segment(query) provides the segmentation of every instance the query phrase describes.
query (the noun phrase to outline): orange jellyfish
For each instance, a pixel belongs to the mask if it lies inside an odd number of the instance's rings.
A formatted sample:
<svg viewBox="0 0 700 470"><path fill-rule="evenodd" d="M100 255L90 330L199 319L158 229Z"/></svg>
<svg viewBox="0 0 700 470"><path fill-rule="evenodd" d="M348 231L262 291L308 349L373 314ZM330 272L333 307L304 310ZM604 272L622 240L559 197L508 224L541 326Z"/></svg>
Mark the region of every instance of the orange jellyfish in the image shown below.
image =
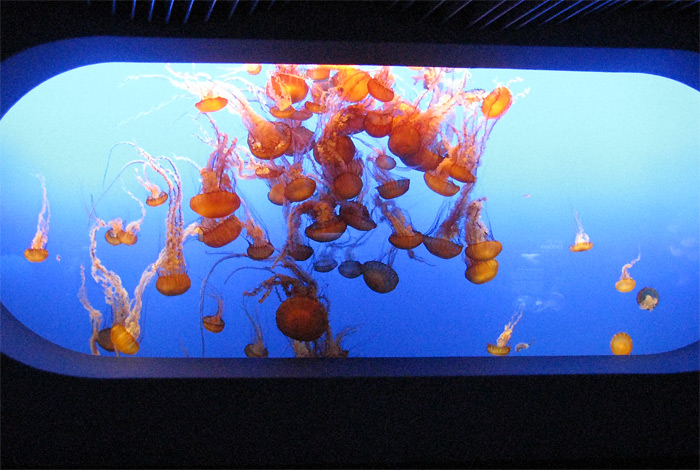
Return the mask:
<svg viewBox="0 0 700 470"><path fill-rule="evenodd" d="M38 218L37 229L29 247L25 250L24 255L27 260L31 262L43 262L48 256L48 251L46 247L48 239L48 235L50 215L50 211L45 184L45 178L41 175L35 175L40 180L43 194L42 205Z"/></svg>
<svg viewBox="0 0 700 470"><path fill-rule="evenodd" d="M371 110L366 113L363 124L366 133L375 138L381 138L390 134L393 126L393 121L394 119L392 111L375 110Z"/></svg>
<svg viewBox="0 0 700 470"><path fill-rule="evenodd" d="M367 83L367 88L370 95L379 101L384 102L389 102L393 100L395 96L395 94L391 87L393 83L393 78L390 72L390 67L384 65Z"/></svg>
<svg viewBox="0 0 700 470"><path fill-rule="evenodd" d="M223 219L215 219L203 218L199 225L199 230L198 239L205 244L210 247L216 248L224 246L235 240L241 233L243 226L241 221L233 214Z"/></svg>
<svg viewBox="0 0 700 470"><path fill-rule="evenodd" d="M225 108L229 101L225 98L220 96L209 96L204 98L195 104L195 106L200 112L205 113L215 112Z"/></svg>
<svg viewBox="0 0 700 470"><path fill-rule="evenodd" d="M326 330L328 326L328 310L324 298L318 296L318 286L311 276L304 272L289 258L284 258L281 262L284 267L292 271L293 276L277 273L252 291L244 292L244 296L254 296L263 292L259 302L263 303L275 287L281 286L287 297L278 308L276 314L276 321L278 328L285 336L298 341L312 341L318 339Z"/></svg>
<svg viewBox="0 0 700 470"><path fill-rule="evenodd" d="M501 117L510 107L513 101L512 94L509 88L505 86L499 86L492 91L482 102L481 109L483 114L486 119L496 119Z"/></svg>
<svg viewBox="0 0 700 470"><path fill-rule="evenodd" d="M301 202L311 197L315 193L317 185L316 181L312 178L303 174L301 164L294 163L290 168L286 175L291 181L284 186L284 198L290 202Z"/></svg>
<svg viewBox="0 0 700 470"><path fill-rule="evenodd" d="M220 294L216 293L217 294L209 295L217 301L217 309L214 315L208 315L202 317L202 323L205 329L213 333L218 333L222 332L225 327L225 323L223 319L224 309L224 303L223 298Z"/></svg>
<svg viewBox="0 0 700 470"><path fill-rule="evenodd" d="M438 257L445 259L450 259L456 257L462 252L463 246L460 240L460 221L465 216L468 205L468 197L471 190L471 185L465 185L462 189L459 197L452 206L449 212L443 221L438 225L439 218L435 223L437 230L432 229L429 231L430 235L424 235L423 244L430 253Z"/></svg>
<svg viewBox="0 0 700 470"><path fill-rule="evenodd" d="M456 194L460 188L448 178L451 176L448 166L444 166L444 161L439 164L435 170L431 171L426 171L424 174L424 180L427 186L433 191L438 194L446 197L450 197Z"/></svg>
<svg viewBox="0 0 700 470"><path fill-rule="evenodd" d="M309 91L309 87L303 77L292 68L286 71L284 67L278 66L276 71L269 77L266 88L266 92L269 97L274 100L278 109L285 110L293 104L304 100Z"/></svg>
<svg viewBox="0 0 700 470"><path fill-rule="evenodd" d="M366 72L354 67L347 66L342 68L331 78L339 97L343 100L350 102L357 102L362 100L369 94L368 86L371 76Z"/></svg>
<svg viewBox="0 0 700 470"><path fill-rule="evenodd" d="M148 266L143 272L131 300L123 285L120 276L106 268L96 254L97 245L96 240L97 231L108 226L105 222L97 218L89 233L90 239L89 253L92 262L91 273L94 280L103 286L105 301L111 308L114 316L113 324L109 331L109 338L117 353L130 354L135 354L139 349L138 339L140 335L140 315L142 307L142 297L146 288L156 273L156 262ZM96 344L108 344L100 335L104 336L103 330L99 330L102 320L101 313L90 304L85 287L85 280L84 269L81 265L81 287L78 294L79 301L89 313L92 326L92 334L90 340L91 353L99 355Z"/></svg>
<svg viewBox="0 0 700 470"><path fill-rule="evenodd" d="M578 213L576 210L575 214L575 218L578 226L578 231L575 237L574 244L570 246L570 251L574 252L578 252L587 251L591 249L593 245L589 240L589 236L585 233Z"/></svg>
<svg viewBox="0 0 700 470"><path fill-rule="evenodd" d="M137 181L150 193L146 200L146 204L151 207L156 207L162 205L167 200L168 194L160 189L161 188L149 180L146 174L147 162L144 166L144 179L137 175Z"/></svg>
<svg viewBox="0 0 700 470"><path fill-rule="evenodd" d="M228 135L220 132L210 117L210 122L214 129L217 141L211 143L216 147L210 155L206 166L200 170L202 186L201 192L190 199L190 208L200 216L208 218L218 218L225 217L233 213L240 205L240 198L234 191L232 179L224 172L228 169L228 162L231 158L237 141L235 137L228 146Z"/></svg>
<svg viewBox="0 0 700 470"><path fill-rule="evenodd" d="M393 231L389 238L389 242L394 246L400 249L410 250L420 245L423 241L423 235L414 229L402 210L398 208L393 201L382 201L379 197L375 195L375 205L380 208L384 219L391 224Z"/></svg>
<svg viewBox="0 0 700 470"><path fill-rule="evenodd" d="M322 200L308 200L297 206L289 216L288 229L289 238L295 233L301 223L301 214L313 214L314 222L305 229L306 236L312 240L323 243L331 242L336 240L341 237L347 228L346 222L335 213L335 207L332 201L326 199Z"/></svg>
<svg viewBox="0 0 700 470"><path fill-rule="evenodd" d="M641 259L641 253L639 253L638 257L633 260L630 263L623 265L621 275L618 281L616 282L615 287L619 292L626 293L635 289L636 283L632 278L628 271L633 265Z"/></svg>
<svg viewBox="0 0 700 470"><path fill-rule="evenodd" d="M376 189L380 196L385 199L394 199L406 193L410 186L410 179L406 178L394 178L389 170L395 167L396 164L392 157L387 156L385 152L381 149L372 148L374 151L372 155L368 157L370 174L377 183Z"/></svg>
<svg viewBox="0 0 700 470"><path fill-rule="evenodd" d="M377 224L373 220L366 206L358 201L342 201L340 205L339 216L349 226L357 230L366 232L376 228Z"/></svg>
<svg viewBox="0 0 700 470"><path fill-rule="evenodd" d="M483 202L487 199L483 197L470 202L467 208L466 225L466 239L467 245L465 249L465 255L473 261L480 262L492 260L502 251L502 244L494 239L488 228L481 220L481 215L483 208Z"/></svg>
<svg viewBox="0 0 700 470"><path fill-rule="evenodd" d="M621 332L614 335L611 340L610 345L611 350L614 355L628 355L632 352L633 343L632 339L626 332Z"/></svg>
<svg viewBox="0 0 700 470"><path fill-rule="evenodd" d="M249 63L251 64L246 64L246 71L251 75L255 75L259 74L262 68L262 64L256 63Z"/></svg>
<svg viewBox="0 0 700 470"><path fill-rule="evenodd" d="M247 253L249 258L260 261L268 259L274 252L275 248L269 240L263 228L255 221L246 208L246 212L248 217L243 223L243 226L246 230L247 237L251 240L247 249Z"/></svg>
<svg viewBox="0 0 700 470"><path fill-rule="evenodd" d="M509 354L511 348L508 344L515 326L523 316L523 310L515 312L508 323L505 325L504 330L498 338L495 345L490 343L487 344L487 353L497 356L505 356Z"/></svg>

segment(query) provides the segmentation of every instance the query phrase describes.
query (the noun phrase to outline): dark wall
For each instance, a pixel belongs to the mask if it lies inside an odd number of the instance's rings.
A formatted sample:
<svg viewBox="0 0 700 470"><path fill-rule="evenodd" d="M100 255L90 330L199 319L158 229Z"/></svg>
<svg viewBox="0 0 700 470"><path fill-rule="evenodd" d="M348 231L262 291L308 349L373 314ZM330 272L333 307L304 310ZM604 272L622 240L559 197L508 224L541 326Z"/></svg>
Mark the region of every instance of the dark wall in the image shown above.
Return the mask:
<svg viewBox="0 0 700 470"><path fill-rule="evenodd" d="M350 379L182 380L93 380L59 376L29 368L3 355L1 365L1 467L92 467L96 468L159 467L314 467L407 466L450 467L698 467L699 374L651 375ZM109 2L0 2L2 57L50 40L91 35L163 36L343 40L607 47L653 47L698 50L697 4L691 8L627 5L605 15L592 14L564 24L504 30L502 22L483 29L469 25L488 5L444 21L457 4L449 1L428 15L431 5L423 2L278 2L266 3L241 2L229 22L230 2L219 2L222 11L203 21L210 3L196 1L187 24L182 25L189 2L175 2L170 24L163 23L169 2L156 2L152 23L147 20L149 1L138 1L135 21L130 19L131 2L118 2L114 17Z"/></svg>
<svg viewBox="0 0 700 470"><path fill-rule="evenodd" d="M471 467L548 468L557 467L650 468L698 467L698 374L648 375L357 379L177 380L92 380L67 377L36 371L2 356L2 467L91 467L95 468L196 467Z"/></svg>

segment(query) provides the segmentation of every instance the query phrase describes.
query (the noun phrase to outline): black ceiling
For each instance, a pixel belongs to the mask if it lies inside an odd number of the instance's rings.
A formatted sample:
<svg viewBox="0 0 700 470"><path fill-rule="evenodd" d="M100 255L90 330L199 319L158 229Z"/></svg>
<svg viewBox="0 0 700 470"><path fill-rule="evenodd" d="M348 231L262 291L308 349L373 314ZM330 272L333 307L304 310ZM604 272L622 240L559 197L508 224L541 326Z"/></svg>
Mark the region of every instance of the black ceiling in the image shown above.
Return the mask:
<svg viewBox="0 0 700 470"><path fill-rule="evenodd" d="M560 0L538 1L527 0L471 1L291 1L198 0L50 1L13 1L3 0L0 4L2 58L25 48L56 39L95 35L242 38L249 39L282 39L479 44L683 49L699 51L699 1L695 0L659 1Z"/></svg>

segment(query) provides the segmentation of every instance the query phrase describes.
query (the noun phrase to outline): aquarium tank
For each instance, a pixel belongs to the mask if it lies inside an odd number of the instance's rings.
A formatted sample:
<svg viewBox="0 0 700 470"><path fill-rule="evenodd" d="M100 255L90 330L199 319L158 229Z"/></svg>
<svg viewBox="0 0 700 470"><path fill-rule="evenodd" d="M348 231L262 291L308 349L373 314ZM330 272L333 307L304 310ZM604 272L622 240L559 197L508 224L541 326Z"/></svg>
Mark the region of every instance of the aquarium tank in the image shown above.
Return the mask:
<svg viewBox="0 0 700 470"><path fill-rule="evenodd" d="M36 86L12 106L0 120L1 302L22 324L58 346L86 354L123 357L292 358L502 357L527 356L646 355L676 350L699 340L700 92L685 84L656 74L384 65L106 62L70 69Z"/></svg>

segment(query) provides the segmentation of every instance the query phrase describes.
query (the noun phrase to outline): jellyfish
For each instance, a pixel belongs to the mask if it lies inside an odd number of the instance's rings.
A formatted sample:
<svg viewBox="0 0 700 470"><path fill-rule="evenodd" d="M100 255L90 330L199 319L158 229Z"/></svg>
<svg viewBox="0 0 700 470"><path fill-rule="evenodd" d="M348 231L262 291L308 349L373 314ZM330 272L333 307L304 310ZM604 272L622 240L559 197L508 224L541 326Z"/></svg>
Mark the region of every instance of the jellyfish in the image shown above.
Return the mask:
<svg viewBox="0 0 700 470"><path fill-rule="evenodd" d="M335 269L338 263L333 254L333 251L331 247L326 247L319 253L316 259L313 264L314 271L322 273L326 273L330 272Z"/></svg>
<svg viewBox="0 0 700 470"><path fill-rule="evenodd" d="M456 257L462 252L463 246L460 239L460 221L466 216L468 204L468 199L471 189L471 185L465 185L460 192L460 195L451 207L447 215L443 221L439 223L439 216L432 229L427 232L431 235L424 234L423 243L426 248L431 254L444 259L450 259Z"/></svg>
<svg viewBox="0 0 700 470"><path fill-rule="evenodd" d="M284 258L281 262L283 266L292 272L292 276L279 273L275 274L253 290L244 292L243 296L254 296L263 293L259 301L262 304L276 287L282 287L287 298L281 303L276 312L276 321L278 328L285 336L298 341L312 341L318 339L326 330L328 326L328 311L326 298L318 295L318 286L311 276L304 272L289 258Z"/></svg>
<svg viewBox="0 0 700 470"><path fill-rule="evenodd" d="M247 237L253 241L248 244L247 253L250 258L254 260L266 260L273 254L275 249L268 239L264 229L250 216L243 222L243 226L246 230Z"/></svg>
<svg viewBox="0 0 700 470"><path fill-rule="evenodd" d="M346 222L336 214L334 206L330 201L324 200L306 201L295 208L289 219L289 229L293 229L298 226L301 214L308 213L313 214L314 222L305 229L306 236L312 240L323 243L331 242L340 238L347 228Z"/></svg>
<svg viewBox="0 0 700 470"><path fill-rule="evenodd" d="M48 239L49 224L50 218L50 211L45 184L45 180L43 175L36 175L36 177L40 180L43 194L42 206L38 216L37 230L31 242L29 247L25 250L24 255L27 260L31 262L43 262L48 256L48 251L46 247Z"/></svg>
<svg viewBox="0 0 700 470"><path fill-rule="evenodd" d="M626 293L635 289L636 283L635 281L627 271L637 262L641 259L641 253L639 253L638 257L633 260L630 263L623 265L621 275L618 281L616 282L615 287L619 292Z"/></svg>
<svg viewBox="0 0 700 470"><path fill-rule="evenodd" d="M393 231L389 238L389 242L394 246L400 249L410 250L420 245L423 241L423 234L413 229L412 225L403 212L393 201L382 201L379 197L375 195L375 205L380 208L384 220L386 220L391 224Z"/></svg>
<svg viewBox="0 0 700 470"><path fill-rule="evenodd" d="M487 353L497 356L505 356L509 354L511 348L508 344L515 326L522 317L523 313L522 309L513 314L509 322L504 326L504 330L498 338L495 345L490 343L487 344Z"/></svg>
<svg viewBox="0 0 700 470"><path fill-rule="evenodd" d="M229 101L225 97L210 95L203 97L203 99L196 103L195 106L201 113L206 113L215 112L225 108Z"/></svg>
<svg viewBox="0 0 700 470"><path fill-rule="evenodd" d="M371 78L370 74L357 68L350 66L343 66L332 78L332 82L339 97L343 100L349 102L358 102L364 99L369 94L368 83Z"/></svg>
<svg viewBox="0 0 700 470"><path fill-rule="evenodd" d="M202 323L205 329L213 333L218 333L222 332L225 327L225 323L223 319L224 309L224 304L223 297L217 292L209 295L217 301L217 309L214 315L208 315L202 317Z"/></svg>
<svg viewBox="0 0 700 470"><path fill-rule="evenodd" d="M244 349L244 354L250 358L267 358L269 355L268 351L264 343L262 330L256 309L254 317L250 314L244 303L244 311L253 328L253 338L252 342L246 345Z"/></svg>
<svg viewBox="0 0 700 470"><path fill-rule="evenodd" d="M123 221L119 218L111 220L107 223L111 228L105 232L105 240L112 245L118 245L122 244L130 246L134 245L138 239L138 233L145 218L146 212L145 207L140 199L136 198L130 191L126 190L124 191L141 206L141 218L131 222L125 227L123 227Z"/></svg>
<svg viewBox="0 0 700 470"><path fill-rule="evenodd" d="M338 270L341 275L346 278L353 279L358 277L363 274L363 264L357 260L349 259L344 261L338 266Z"/></svg>
<svg viewBox="0 0 700 470"><path fill-rule="evenodd" d="M138 341L141 329L139 324L142 307L142 299L145 289L156 274L158 264L163 256L164 249L158 260L148 266L143 272L136 288L132 300L124 287L119 275L105 267L97 256L96 234L100 229L108 227L107 223L96 217L94 223L89 232L90 243L89 252L91 260L91 274L94 280L102 286L106 304L111 307L114 318L109 332L110 340L118 353L129 354L135 354L139 348ZM100 339L102 318L101 313L91 305L87 296L85 281L84 267L80 266L82 283L78 293L78 297L82 305L89 312L92 329L90 340L90 349L93 354L99 355L96 345Z"/></svg>
<svg viewBox="0 0 700 470"><path fill-rule="evenodd" d="M523 343L518 343L515 347L515 352L521 352L521 351L529 348L532 344L534 340L529 341L531 342L526 343L522 342Z"/></svg>
<svg viewBox="0 0 700 470"><path fill-rule="evenodd" d="M589 240L589 236L585 233L580 219L577 210L575 213L575 217L578 227L578 231L575 237L574 244L569 247L572 252L578 252L587 251L591 249L593 245Z"/></svg>
<svg viewBox="0 0 700 470"><path fill-rule="evenodd" d="M307 200L315 193L317 185L315 180L307 176L302 174L302 169L301 164L293 164L290 168L286 175L291 181L284 186L284 200L291 202L299 202Z"/></svg>
<svg viewBox="0 0 700 470"><path fill-rule="evenodd" d="M365 205L358 201L342 201L340 204L339 217L349 226L360 231L366 232L376 228L377 225L371 217L369 211Z"/></svg>
<svg viewBox="0 0 700 470"><path fill-rule="evenodd" d="M205 167L200 170L202 186L201 192L190 199L190 208L200 216L208 218L219 218L228 216L237 210L240 205L240 198L234 191L232 179L225 172L232 165L235 158L234 148L237 141L235 137L228 145L228 134L220 133L212 118L208 118L214 130L216 140L210 143L216 148L211 154Z"/></svg>
<svg viewBox="0 0 700 470"><path fill-rule="evenodd" d="M389 293L395 289L399 281L399 276L391 265L393 260L392 258L388 264L381 261L368 261L362 264L362 275L367 286L374 291L381 294Z"/></svg>
<svg viewBox="0 0 700 470"><path fill-rule="evenodd" d="M631 353L633 345L632 339L626 332L621 332L614 335L611 340L610 345L611 350L614 355L628 355Z"/></svg>
<svg viewBox="0 0 700 470"><path fill-rule="evenodd" d="M137 175L137 180L146 190L150 193L146 200L146 204L151 207L156 207L164 204L167 199L168 195L166 192L162 191L160 187L149 180L146 171L147 166L148 165L144 164L144 177L142 178Z"/></svg>
<svg viewBox="0 0 700 470"><path fill-rule="evenodd" d="M469 203L466 216L466 239L467 245L465 249L465 255L471 260L477 262L483 262L492 260L501 252L502 248L501 243L495 240L487 227L481 220L481 215L483 206L483 202L487 199L483 197Z"/></svg>
<svg viewBox="0 0 700 470"><path fill-rule="evenodd" d="M378 109L380 110L368 110L364 118L363 125L366 133L371 136L377 138L381 138L387 136L391 133L394 118L392 109L384 110Z"/></svg>
<svg viewBox="0 0 700 470"><path fill-rule="evenodd" d="M639 291L637 295L637 301L639 308L650 311L654 310L658 303L659 299L658 292L653 288L649 287L645 287Z"/></svg>
<svg viewBox="0 0 700 470"><path fill-rule="evenodd" d="M309 88L301 74L296 70L296 66L284 66L278 65L276 71L271 74L267 82L266 90L267 96L274 100L278 109L283 111L291 107L291 105L304 100L308 94Z"/></svg>
<svg viewBox="0 0 700 470"><path fill-rule="evenodd" d="M498 119L509 109L513 101L512 93L507 86L497 86L483 101L481 107L482 113L486 119Z"/></svg>

